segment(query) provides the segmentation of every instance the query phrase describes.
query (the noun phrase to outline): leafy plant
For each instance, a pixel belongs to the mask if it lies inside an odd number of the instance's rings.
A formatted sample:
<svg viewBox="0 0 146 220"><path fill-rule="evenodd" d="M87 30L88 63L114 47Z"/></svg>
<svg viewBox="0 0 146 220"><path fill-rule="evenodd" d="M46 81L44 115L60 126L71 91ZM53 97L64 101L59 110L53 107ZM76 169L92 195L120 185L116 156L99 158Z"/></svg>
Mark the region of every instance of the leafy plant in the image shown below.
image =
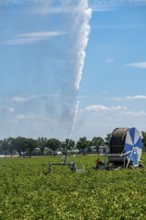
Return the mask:
<svg viewBox="0 0 146 220"><path fill-rule="evenodd" d="M145 195L146 189L145 185L146 179L146 171L144 168L139 170L122 170L114 171L99 170L97 171L91 168L96 165L95 164L96 155L89 155L83 156L79 155L76 159L77 166L85 165L86 171L81 173L72 173L70 169L66 166L54 166L52 174L45 175L49 162L57 163L61 163L61 156L51 157L47 157L4 159L0 159L0 220L42 220L55 219L59 220L76 219L84 220L107 219L117 219L122 220L137 219L141 220L145 219L146 211L146 199ZM67 159L70 163L72 160L72 155ZM146 157L143 153L143 157L146 158Z"/></svg>

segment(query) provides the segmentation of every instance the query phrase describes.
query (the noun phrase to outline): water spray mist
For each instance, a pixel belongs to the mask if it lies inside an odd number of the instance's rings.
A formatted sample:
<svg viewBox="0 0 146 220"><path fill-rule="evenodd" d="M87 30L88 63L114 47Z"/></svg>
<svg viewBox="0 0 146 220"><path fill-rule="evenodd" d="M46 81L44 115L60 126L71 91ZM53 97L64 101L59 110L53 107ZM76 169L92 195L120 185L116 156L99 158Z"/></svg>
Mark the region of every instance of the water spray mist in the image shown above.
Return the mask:
<svg viewBox="0 0 146 220"><path fill-rule="evenodd" d="M90 29L89 21L90 21L91 16L92 12L91 8L88 7L88 1L86 0L81 0L78 9L75 11L75 17L76 15L79 20L76 23L77 26L80 26L78 30L79 32L78 37L76 41L76 47L75 45L76 51L77 60L76 73L76 77L75 86L76 90L79 90L80 86L81 79L82 79L84 63L85 62L86 50L87 45L89 37ZM77 12L78 14L77 16L76 14Z"/></svg>
<svg viewBox="0 0 146 220"><path fill-rule="evenodd" d="M68 137L69 130L71 139L75 125L79 107L79 101L77 101L78 94L83 73L84 64L86 55L86 49L88 42L90 30L89 20L90 21L92 11L88 6L88 0L12 0L0 1L0 4L13 5L18 5L22 13L18 13L18 20L22 19L22 24L23 22L27 25L21 25L19 30L14 35L12 32L12 37L5 43L14 45L19 47L20 44L26 44L26 49L22 52L26 59L21 59L19 63L25 66L26 70L21 73L23 78L26 79L23 93L25 96L30 95L34 97L38 94L36 99L31 101L37 105L36 109L33 104L33 109L31 109L31 105L26 107L28 112L35 112L38 106L38 103L42 105L40 111L38 109L39 115L43 116L50 123L45 123L46 129L50 136L55 136L62 139L63 138ZM73 109L76 109L73 115ZM33 28L31 28L35 26L35 32ZM25 72L27 72L27 78ZM45 94L43 96L39 94ZM32 18L30 22L28 21Z"/></svg>
<svg viewBox="0 0 146 220"><path fill-rule="evenodd" d="M90 29L89 21L90 21L91 16L92 12L91 8L88 7L88 0L80 0L78 4L77 3L77 8L75 8L74 13L75 21L74 19L73 32L78 26L78 30L76 30L76 32L79 31L78 32L74 46L74 50L76 59L75 78L75 82L74 86L76 91L79 91L80 87L80 83L82 78L84 65L86 53L86 49L89 37ZM70 135L69 137L71 138L75 125L77 117L79 106L79 101L77 101L75 108L75 112L72 126ZM75 34L73 33L72 33L73 35Z"/></svg>

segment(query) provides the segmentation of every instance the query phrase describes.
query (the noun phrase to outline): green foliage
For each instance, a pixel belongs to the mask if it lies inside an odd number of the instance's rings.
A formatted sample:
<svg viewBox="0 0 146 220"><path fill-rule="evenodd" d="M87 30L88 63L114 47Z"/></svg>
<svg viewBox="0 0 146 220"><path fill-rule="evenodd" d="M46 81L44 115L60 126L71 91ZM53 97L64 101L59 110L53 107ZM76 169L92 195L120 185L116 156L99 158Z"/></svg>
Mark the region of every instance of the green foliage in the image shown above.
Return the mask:
<svg viewBox="0 0 146 220"><path fill-rule="evenodd" d="M54 166L52 174L45 175L50 161L55 162L61 162L61 157L47 157L35 158L5 159L0 159L0 219L3 220L70 220L93 220L97 219L112 220L124 220L135 219L144 220L146 215L146 196L145 198L146 188L145 184L146 180L146 169L136 170L126 170L110 171L100 170L96 171L91 167L95 166L96 155L87 155L85 156L77 156L76 160L78 168L83 164L85 165L86 172L80 173L72 173L68 167L64 166ZM68 157L68 162L72 161L72 157ZM146 158L145 155L142 156Z"/></svg>
<svg viewBox="0 0 146 220"><path fill-rule="evenodd" d="M61 143L58 139L54 138L52 138L48 140L47 143L47 147L50 148L54 153L54 157L55 155L56 150L60 148L61 147Z"/></svg>
<svg viewBox="0 0 146 220"><path fill-rule="evenodd" d="M112 136L112 133L108 133L106 137L105 136L105 140L106 144L109 144Z"/></svg>
<svg viewBox="0 0 146 220"><path fill-rule="evenodd" d="M64 139L66 140L61 143L62 153L67 155L67 153L68 151L73 149L75 145L75 141L74 141L71 139Z"/></svg>
<svg viewBox="0 0 146 220"><path fill-rule="evenodd" d="M25 141L25 143L27 147L27 151L29 152L29 156L31 157L32 151L37 147L37 143L36 140L35 140L31 138L27 138Z"/></svg>
<svg viewBox="0 0 146 220"><path fill-rule="evenodd" d="M37 145L41 152L42 157L44 154L45 147L47 147L47 138L41 137L39 137L37 141Z"/></svg>
<svg viewBox="0 0 146 220"><path fill-rule="evenodd" d="M146 132L142 131L141 134L142 132L142 138L143 146L143 150L146 150Z"/></svg>
<svg viewBox="0 0 146 220"><path fill-rule="evenodd" d="M90 145L90 142L86 140L88 139L86 137L83 137L79 138L79 142L78 140L76 147L84 152L82 153L84 154L85 153L85 149Z"/></svg>
<svg viewBox="0 0 146 220"><path fill-rule="evenodd" d="M104 145L104 139L100 137L93 137L91 142L93 146L96 146L96 149L99 154L99 147L103 145Z"/></svg>

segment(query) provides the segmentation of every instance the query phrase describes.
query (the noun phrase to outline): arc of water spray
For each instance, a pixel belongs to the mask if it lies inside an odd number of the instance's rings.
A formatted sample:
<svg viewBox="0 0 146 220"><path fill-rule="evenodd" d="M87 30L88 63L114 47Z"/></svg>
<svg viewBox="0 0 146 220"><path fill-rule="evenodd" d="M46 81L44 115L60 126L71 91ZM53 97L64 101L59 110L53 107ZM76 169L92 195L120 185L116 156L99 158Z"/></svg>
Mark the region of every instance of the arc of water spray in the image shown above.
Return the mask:
<svg viewBox="0 0 146 220"><path fill-rule="evenodd" d="M88 7L88 0L81 0L80 2L80 6L79 8L80 12L83 17L83 22L79 31L79 38L77 44L78 63L77 70L77 76L76 80L75 85L76 90L79 90L80 86L81 79L82 79L84 63L85 59L86 53L85 51L88 43L88 41L90 30L89 20L90 20L92 12L91 8ZM76 122L78 110L79 108L79 102L78 100L75 109L75 114L71 131L70 135L70 139L73 132L74 127Z"/></svg>
<svg viewBox="0 0 146 220"><path fill-rule="evenodd" d="M72 54L71 60L72 60L74 65L72 66L72 70L74 74L74 84L73 84L75 92L78 92L80 88L80 84L82 79L84 65L86 54L86 48L88 43L90 31L90 26L89 22L92 14L92 10L88 5L88 0L64 0L60 1L62 2L63 6L68 7L68 9L73 9L70 11L71 25L70 23L69 33L70 43Z"/></svg>
<svg viewBox="0 0 146 220"><path fill-rule="evenodd" d="M68 147L69 147L70 141L72 137L72 135L75 125L77 117L79 106L80 102L79 104L79 99L76 104L74 114L74 118L71 130L69 137Z"/></svg>
<svg viewBox="0 0 146 220"><path fill-rule="evenodd" d="M82 18L82 24L80 24L79 35L76 43L76 47L77 61L76 76L75 87L76 91L79 91L80 87L80 83L82 78L84 65L86 53L86 49L88 42L90 30L90 26L89 23L92 13L91 7L90 9L88 6L88 0L80 0L79 6L77 11L76 11ZM79 106L79 101L77 101L77 103L75 107L75 113L73 122L69 138L68 147L72 136L72 135L75 125L77 117Z"/></svg>
<svg viewBox="0 0 146 220"><path fill-rule="evenodd" d="M78 91L80 87L80 83L82 78L84 65L86 54L86 48L88 43L90 31L90 27L89 23L92 13L91 7L90 9L88 6L88 0L82 0L80 1L79 12L83 19L83 22L79 30L79 36L76 47L77 47L77 56L78 60L77 67L77 75L75 85L76 90Z"/></svg>
<svg viewBox="0 0 146 220"><path fill-rule="evenodd" d="M79 100L78 99L76 106L75 107L75 111L74 118L71 130L70 134L69 139L71 139L72 135L75 125L77 117L79 106L80 102L79 104Z"/></svg>
<svg viewBox="0 0 146 220"><path fill-rule="evenodd" d="M88 0L59 0L55 1L49 0L30 0L30 2L34 3L35 8L33 10L38 9L38 6L42 6L39 9L40 12L45 14L51 12L51 7L61 4L62 6L59 11L54 10L54 12L52 7L52 11L54 13L56 12L69 13L69 24L68 30L69 40L71 37L71 41L66 41L68 42L68 46L70 53L69 52L71 62L67 63L68 61L68 53L66 54L63 50L63 58L65 55L65 60L67 60L66 64L67 68L63 67L62 73L65 68L65 72L69 72L68 70L71 70L69 74L65 77L60 74L57 75L57 83L60 79L60 85L66 85L61 87L61 97L63 112L67 113L65 117L70 119L70 109L72 105L69 104L75 103L73 102L80 88L80 83L82 79L84 65L86 54L86 48L88 43L90 28L89 22L91 17L92 11L88 6ZM77 101L75 108L75 112L72 124L70 135L69 137L71 138L75 125L77 117L79 106L79 101ZM11 0L7 0L7 2L18 3L22 2L25 3L29 3L29 0ZM69 94L68 98L64 98L63 95L67 95L65 94ZM61 114L61 117L64 119L64 115L65 114ZM73 101L72 101L70 97L73 97ZM66 26L63 26L63 30ZM61 79L58 77L61 76Z"/></svg>

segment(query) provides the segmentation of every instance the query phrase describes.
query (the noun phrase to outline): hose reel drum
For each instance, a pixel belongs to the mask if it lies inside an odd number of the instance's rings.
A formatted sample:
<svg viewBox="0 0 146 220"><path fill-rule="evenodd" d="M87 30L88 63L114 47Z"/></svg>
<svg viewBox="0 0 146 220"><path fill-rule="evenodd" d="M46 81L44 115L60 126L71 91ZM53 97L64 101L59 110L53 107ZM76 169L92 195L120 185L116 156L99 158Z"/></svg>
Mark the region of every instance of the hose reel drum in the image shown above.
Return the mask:
<svg viewBox="0 0 146 220"><path fill-rule="evenodd" d="M121 166L125 168L128 167L128 166L131 162L135 167L139 165L139 162L141 158L142 150L142 140L141 136L139 132L136 128L132 127L133 128L117 128L112 132L112 136L110 141L109 148L108 161L109 163L113 163L114 166Z"/></svg>

